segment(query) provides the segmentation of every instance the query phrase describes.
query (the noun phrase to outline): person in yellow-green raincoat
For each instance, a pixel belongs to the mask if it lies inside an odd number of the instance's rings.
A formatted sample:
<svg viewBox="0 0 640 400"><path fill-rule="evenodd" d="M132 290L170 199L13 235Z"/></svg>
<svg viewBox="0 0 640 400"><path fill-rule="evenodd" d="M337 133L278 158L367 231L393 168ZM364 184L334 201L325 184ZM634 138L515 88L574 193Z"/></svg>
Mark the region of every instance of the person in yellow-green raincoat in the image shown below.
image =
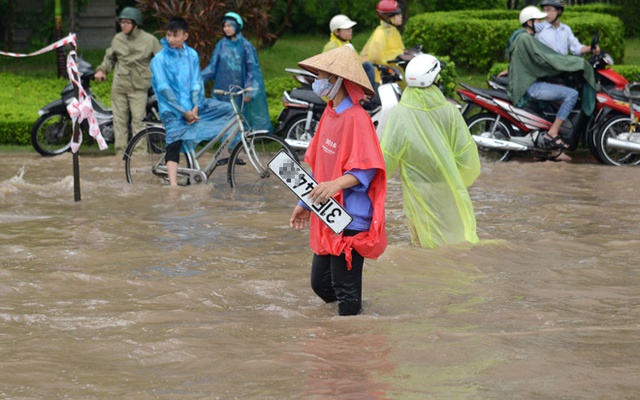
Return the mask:
<svg viewBox="0 0 640 400"><path fill-rule="evenodd" d="M447 244L466 242L474 243L478 241L474 211L467 188L476 180L480 173L480 162L477 148L459 111L447 101L437 86L431 84L436 80L441 68L440 62L433 56L426 54L415 57L406 67L407 88L404 92L400 102L391 112L381 140L381 146L385 160L387 177L391 177L395 170L399 168L402 187L404 212L408 220L412 243L421 247L434 248Z"/></svg>
<svg viewBox="0 0 640 400"><path fill-rule="evenodd" d="M363 62L363 66L370 80L374 79L372 75L375 74L375 82L380 82L380 76L375 64L384 65L389 65L388 61L394 59L405 51L400 31L397 28L402 25L402 10L398 3L394 0L380 0L376 7L376 12L380 20L380 24L374 31L365 44L360 54Z"/></svg>

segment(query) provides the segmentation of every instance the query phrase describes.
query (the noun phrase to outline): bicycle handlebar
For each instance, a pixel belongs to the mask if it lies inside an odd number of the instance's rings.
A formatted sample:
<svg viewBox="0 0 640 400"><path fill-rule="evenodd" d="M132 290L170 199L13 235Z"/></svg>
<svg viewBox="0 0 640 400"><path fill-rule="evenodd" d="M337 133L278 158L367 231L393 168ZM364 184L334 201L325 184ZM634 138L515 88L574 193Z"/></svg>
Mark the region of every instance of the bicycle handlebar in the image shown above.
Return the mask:
<svg viewBox="0 0 640 400"><path fill-rule="evenodd" d="M225 91L220 89L215 89L214 88L213 93L219 95L228 95L233 97L238 96L247 92L255 91L259 90L258 89L250 87L247 88L234 90L235 89L230 89L229 91Z"/></svg>

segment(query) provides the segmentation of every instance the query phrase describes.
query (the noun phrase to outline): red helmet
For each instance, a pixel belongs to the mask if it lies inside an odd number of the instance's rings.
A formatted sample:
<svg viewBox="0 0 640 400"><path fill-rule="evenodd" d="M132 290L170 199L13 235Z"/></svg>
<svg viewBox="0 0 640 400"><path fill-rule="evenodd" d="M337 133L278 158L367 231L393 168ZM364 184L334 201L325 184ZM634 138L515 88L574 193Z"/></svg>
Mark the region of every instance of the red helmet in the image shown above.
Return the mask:
<svg viewBox="0 0 640 400"><path fill-rule="evenodd" d="M389 18L402 12L401 8L398 3L394 0L380 0L376 7L376 11L379 19L384 20Z"/></svg>

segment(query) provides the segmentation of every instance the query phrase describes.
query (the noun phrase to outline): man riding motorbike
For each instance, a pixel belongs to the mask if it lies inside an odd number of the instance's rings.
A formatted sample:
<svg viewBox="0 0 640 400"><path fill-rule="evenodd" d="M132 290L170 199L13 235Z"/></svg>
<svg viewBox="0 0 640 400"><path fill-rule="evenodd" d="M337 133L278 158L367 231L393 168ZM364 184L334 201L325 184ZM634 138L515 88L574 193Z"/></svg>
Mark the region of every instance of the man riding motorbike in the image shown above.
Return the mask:
<svg viewBox="0 0 640 400"><path fill-rule="evenodd" d="M535 25L536 31L535 37L540 41L560 54L566 55L570 53L577 56L581 56L590 52L592 47L581 44L579 40L575 37L570 27L559 21L564 11L564 0L543 0L540 5L547 15L544 22ZM594 50L594 54L600 54L600 49L597 44Z"/></svg>
<svg viewBox="0 0 640 400"><path fill-rule="evenodd" d="M595 105L595 93L597 89L593 69L586 60L575 56L558 54L550 48L534 38L536 21L544 18L548 15L534 6L524 7L520 14L519 19L523 29L513 35L507 51L509 62L508 74L509 78L508 93L515 106L523 106L527 101L526 97L544 101L560 101L561 105L556 117L549 131L540 135L541 139L539 144L544 147L562 150L568 147L559 134L559 130L578 100L578 92L570 87L546 82L545 78L559 75L565 72L575 72L582 71L582 76L587 83L583 85L582 108L586 115L591 115Z"/></svg>

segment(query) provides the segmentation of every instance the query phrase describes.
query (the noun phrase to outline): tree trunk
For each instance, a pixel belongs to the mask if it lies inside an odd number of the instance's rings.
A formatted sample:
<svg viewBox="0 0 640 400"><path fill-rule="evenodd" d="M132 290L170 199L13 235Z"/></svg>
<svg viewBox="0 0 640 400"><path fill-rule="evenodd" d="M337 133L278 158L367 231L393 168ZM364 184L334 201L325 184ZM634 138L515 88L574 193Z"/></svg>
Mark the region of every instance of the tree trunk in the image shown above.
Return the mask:
<svg viewBox="0 0 640 400"><path fill-rule="evenodd" d="M291 21L290 23L292 12L293 4L293 0L287 0L287 5L285 14L282 23L279 28L275 33L275 37L280 37L286 30L288 28L291 26ZM270 43L271 47L275 43L277 39L275 39Z"/></svg>
<svg viewBox="0 0 640 400"><path fill-rule="evenodd" d="M54 20L55 22L55 31L54 33L56 41L62 39L62 13L61 0L55 0ZM60 47L56 50L57 54L57 72L59 77L67 78L66 65L64 49Z"/></svg>
<svg viewBox="0 0 640 400"><path fill-rule="evenodd" d="M74 33L72 32L76 32L76 28L75 9L75 4L74 0L69 0L69 32Z"/></svg>
<svg viewBox="0 0 640 400"><path fill-rule="evenodd" d="M6 21L7 25L6 24L7 40L7 49L10 53L13 49L13 45L14 37L13 39L14 29L14 0L8 0L7 11Z"/></svg>

